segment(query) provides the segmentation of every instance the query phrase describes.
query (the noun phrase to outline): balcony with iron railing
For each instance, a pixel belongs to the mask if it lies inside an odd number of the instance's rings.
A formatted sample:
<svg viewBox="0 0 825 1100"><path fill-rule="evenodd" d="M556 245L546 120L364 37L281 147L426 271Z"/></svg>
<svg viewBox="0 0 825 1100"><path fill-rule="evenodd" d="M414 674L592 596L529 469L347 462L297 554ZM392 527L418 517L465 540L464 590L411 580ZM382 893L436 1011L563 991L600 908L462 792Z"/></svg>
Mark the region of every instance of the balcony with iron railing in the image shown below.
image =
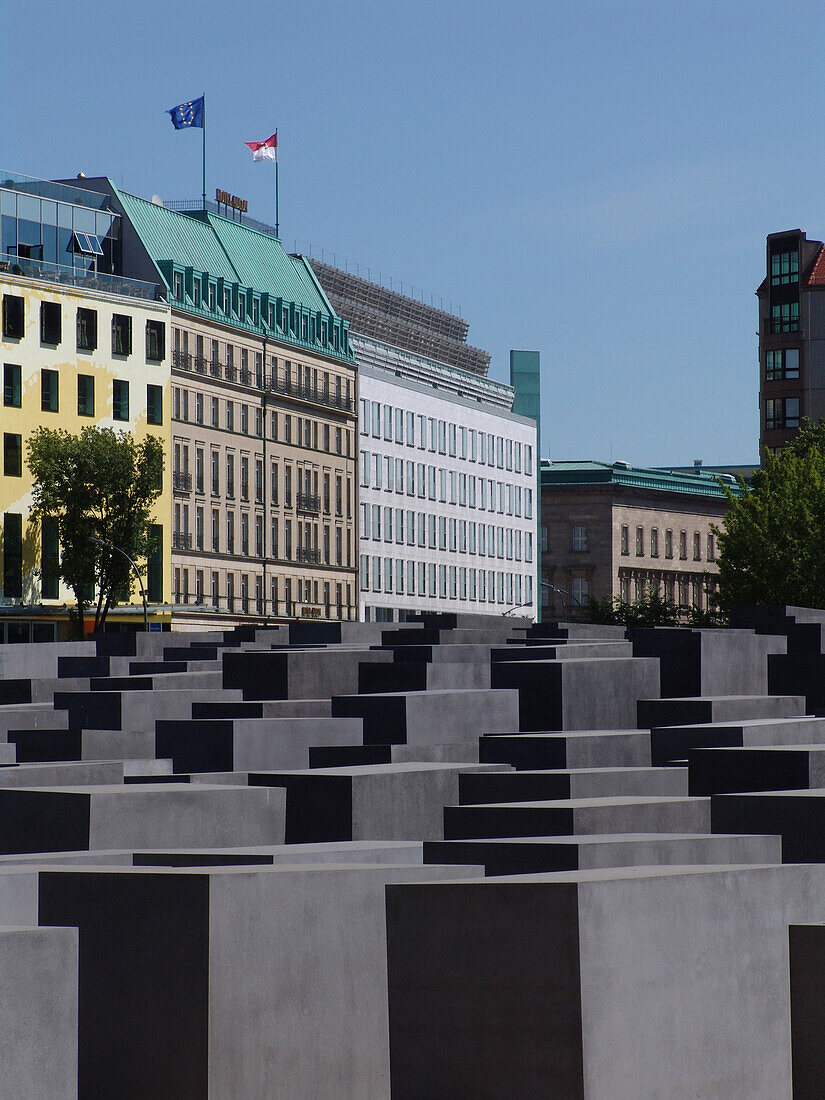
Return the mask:
<svg viewBox="0 0 825 1100"><path fill-rule="evenodd" d="M321 501L320 497L316 495L298 492L297 497L297 510L312 513L320 513Z"/></svg>
<svg viewBox="0 0 825 1100"><path fill-rule="evenodd" d="M328 389L294 380L285 373L273 372L267 375L260 371L247 367L239 367L232 363L209 359L176 349L172 354L173 367L177 370L206 375L262 392L275 393L328 408L351 413L354 406L353 399Z"/></svg>
<svg viewBox="0 0 825 1100"><path fill-rule="evenodd" d="M174 550L192 550L192 538L191 534L183 532L174 532L172 538L172 545Z"/></svg>
<svg viewBox="0 0 825 1100"><path fill-rule="evenodd" d="M309 547L298 547L297 554L297 561L312 564L319 564L321 559L320 551Z"/></svg>
<svg viewBox="0 0 825 1100"><path fill-rule="evenodd" d="M190 493L192 489L192 476L190 473L178 472L174 472L172 476L173 490L176 493Z"/></svg>

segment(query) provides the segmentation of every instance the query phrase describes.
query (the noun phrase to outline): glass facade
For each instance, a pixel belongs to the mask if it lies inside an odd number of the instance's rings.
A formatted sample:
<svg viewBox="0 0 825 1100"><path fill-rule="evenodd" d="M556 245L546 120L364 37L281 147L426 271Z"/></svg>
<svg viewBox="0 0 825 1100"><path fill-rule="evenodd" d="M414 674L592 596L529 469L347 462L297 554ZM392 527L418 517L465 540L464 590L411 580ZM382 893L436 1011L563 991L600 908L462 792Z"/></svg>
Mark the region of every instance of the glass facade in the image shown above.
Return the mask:
<svg viewBox="0 0 825 1100"><path fill-rule="evenodd" d="M17 260L56 265L70 269L77 274L96 272L112 275L117 270L119 223L119 216L102 209L107 200L105 196L58 184L32 179L0 170L0 263L8 263L13 272Z"/></svg>

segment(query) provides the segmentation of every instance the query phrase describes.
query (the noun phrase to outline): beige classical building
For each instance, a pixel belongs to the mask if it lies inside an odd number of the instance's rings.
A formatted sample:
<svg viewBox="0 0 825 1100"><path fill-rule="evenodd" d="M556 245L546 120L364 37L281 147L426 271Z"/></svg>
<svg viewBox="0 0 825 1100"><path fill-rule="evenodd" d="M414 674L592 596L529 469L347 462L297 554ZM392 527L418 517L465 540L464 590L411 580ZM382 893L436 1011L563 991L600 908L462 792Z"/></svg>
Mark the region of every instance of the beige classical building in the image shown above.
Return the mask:
<svg viewBox="0 0 825 1100"><path fill-rule="evenodd" d="M356 376L347 323L336 314L306 259L287 254L268 227L199 209L182 212L122 192L106 178L83 180L84 186L106 194L122 222L122 269L131 276L159 282L171 306L172 395L171 406L171 615L173 629L273 618L357 619L357 571L355 542Z"/></svg>
<svg viewBox="0 0 825 1100"><path fill-rule="evenodd" d="M353 524L354 422L350 412L354 382L351 368L269 344L266 352L246 334L200 322L176 311L173 315L172 390L172 483L174 498L172 524L172 599L177 606L204 605L234 615L354 618Z"/></svg>
<svg viewBox="0 0 825 1100"><path fill-rule="evenodd" d="M591 597L599 599L609 594L632 602L652 585L665 597L683 607L706 608L708 593L716 587L716 538L712 527L720 525L728 506L720 477L737 493L736 479L729 473L720 475L697 465L692 472L636 468L620 461L611 465L594 462L542 462L541 467L541 528L542 598L545 617L566 613Z"/></svg>

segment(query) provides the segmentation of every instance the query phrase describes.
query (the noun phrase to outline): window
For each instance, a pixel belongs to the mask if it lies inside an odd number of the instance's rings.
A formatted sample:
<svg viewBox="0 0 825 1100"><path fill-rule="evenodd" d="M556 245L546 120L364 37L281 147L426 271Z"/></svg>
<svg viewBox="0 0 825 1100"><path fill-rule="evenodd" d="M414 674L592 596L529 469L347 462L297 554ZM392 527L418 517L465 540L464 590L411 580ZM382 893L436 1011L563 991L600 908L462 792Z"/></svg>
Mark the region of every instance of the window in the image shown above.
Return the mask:
<svg viewBox="0 0 825 1100"><path fill-rule="evenodd" d="M25 313L23 297L14 295L4 294L2 312L2 332L4 338L22 339L25 333Z"/></svg>
<svg viewBox="0 0 825 1100"><path fill-rule="evenodd" d="M233 554L235 546L235 516L233 512L228 512L226 519L226 549L228 554Z"/></svg>
<svg viewBox="0 0 825 1100"><path fill-rule="evenodd" d="M573 577L571 583L571 595L575 606L585 606L589 592L589 586L588 579L584 577Z"/></svg>
<svg viewBox="0 0 825 1100"><path fill-rule="evenodd" d="M77 382L77 411L79 416L94 416L94 377L85 375L78 375Z"/></svg>
<svg viewBox="0 0 825 1100"><path fill-rule="evenodd" d="M162 586L163 568L163 525L152 525L150 529L150 550L147 563L147 595L149 600L156 603L162 602L163 596Z"/></svg>
<svg viewBox="0 0 825 1100"><path fill-rule="evenodd" d="M225 425L227 430L234 431L234 401L228 400L226 404L226 410Z"/></svg>
<svg viewBox="0 0 825 1100"><path fill-rule="evenodd" d="M114 380L113 385L113 419L120 421L129 421L129 385L128 381L118 380Z"/></svg>
<svg viewBox="0 0 825 1100"><path fill-rule="evenodd" d="M21 434L4 433L3 440L4 465L3 470L5 476L22 477L22 438Z"/></svg>
<svg viewBox="0 0 825 1100"><path fill-rule="evenodd" d="M3 385L4 383L3 404L7 407L21 407L21 366L16 364L4 364Z"/></svg>
<svg viewBox="0 0 825 1100"><path fill-rule="evenodd" d="M60 345L62 338L62 311L60 303L43 301L41 305L40 314L41 342L50 345Z"/></svg>
<svg viewBox="0 0 825 1100"><path fill-rule="evenodd" d="M147 421L149 424L160 425L163 423L162 410L162 387L151 384L147 386ZM201 414L202 412L202 403L201 405Z"/></svg>
<svg viewBox="0 0 825 1100"><path fill-rule="evenodd" d="M77 341L77 349L91 351L97 349L97 311L92 309L78 307L76 319Z"/></svg>
<svg viewBox="0 0 825 1100"><path fill-rule="evenodd" d="M241 479L241 499L245 500L249 500L249 457L243 456L240 463Z"/></svg>
<svg viewBox="0 0 825 1100"><path fill-rule="evenodd" d="M673 559L673 534L672 530L668 529L665 534L665 557L669 559Z"/></svg>
<svg viewBox="0 0 825 1100"><path fill-rule="evenodd" d="M587 551L587 541L586 528L583 526L574 526L573 529L572 550L577 551Z"/></svg>
<svg viewBox="0 0 825 1100"><path fill-rule="evenodd" d="M765 371L765 377L767 381L786 379L799 379L799 349L795 348L782 349L770 350L766 352Z"/></svg>
<svg viewBox="0 0 825 1100"><path fill-rule="evenodd" d="M146 324L146 360L159 361L165 359L165 346L166 326L164 322L155 320L148 320Z"/></svg>
<svg viewBox="0 0 825 1100"><path fill-rule="evenodd" d="M796 332L799 328L799 302L794 302L773 305L771 313L771 333Z"/></svg>
<svg viewBox="0 0 825 1100"><path fill-rule="evenodd" d="M657 528L651 528L650 551L652 557L659 557L659 533Z"/></svg>
<svg viewBox="0 0 825 1100"><path fill-rule="evenodd" d="M183 300L183 275L179 272L174 272L173 281L173 294L175 299L179 301Z"/></svg>
<svg viewBox="0 0 825 1100"><path fill-rule="evenodd" d="M799 258L797 250L775 254L771 256L771 286L785 285L798 282Z"/></svg>
<svg viewBox="0 0 825 1100"><path fill-rule="evenodd" d="M226 496L229 498L234 498L235 494L234 478L235 472L235 462L233 454L227 454L226 459Z"/></svg>
<svg viewBox="0 0 825 1100"><path fill-rule="evenodd" d="M59 553L57 520L52 517L44 517L42 521L41 536L41 599L57 599L59 594Z"/></svg>
<svg viewBox="0 0 825 1100"><path fill-rule="evenodd" d="M59 376L57 371L43 369L41 372L41 407L42 411L58 412L59 407L59 395L58 397Z"/></svg>
<svg viewBox="0 0 825 1100"><path fill-rule="evenodd" d="M713 533L708 533L707 538L707 561L715 561L715 539Z"/></svg>
<svg viewBox="0 0 825 1100"><path fill-rule="evenodd" d="M799 428L800 402L799 398L766 399L765 426L766 430Z"/></svg>
<svg viewBox="0 0 825 1100"><path fill-rule="evenodd" d="M696 532L693 536L693 557L694 561L701 561L701 538L700 533Z"/></svg>
<svg viewBox="0 0 825 1100"><path fill-rule="evenodd" d="M217 509L213 509L212 512L211 526L212 544L212 551L216 553L219 552L220 520L220 514Z"/></svg>
<svg viewBox="0 0 825 1100"><path fill-rule="evenodd" d="M3 517L3 593L4 597L15 599L22 599L22 515L17 513L5 513Z"/></svg>
<svg viewBox="0 0 825 1100"><path fill-rule="evenodd" d="M686 532L681 530L679 537L679 556L681 560L687 560L687 549Z"/></svg>
<svg viewBox="0 0 825 1100"><path fill-rule="evenodd" d="M629 555L629 527L626 525L622 525L621 530L621 555ZM546 550L546 527L542 527L542 550Z"/></svg>
<svg viewBox="0 0 825 1100"><path fill-rule="evenodd" d="M130 316L126 315L113 314L112 321L112 354L128 356L132 351L132 320Z"/></svg>

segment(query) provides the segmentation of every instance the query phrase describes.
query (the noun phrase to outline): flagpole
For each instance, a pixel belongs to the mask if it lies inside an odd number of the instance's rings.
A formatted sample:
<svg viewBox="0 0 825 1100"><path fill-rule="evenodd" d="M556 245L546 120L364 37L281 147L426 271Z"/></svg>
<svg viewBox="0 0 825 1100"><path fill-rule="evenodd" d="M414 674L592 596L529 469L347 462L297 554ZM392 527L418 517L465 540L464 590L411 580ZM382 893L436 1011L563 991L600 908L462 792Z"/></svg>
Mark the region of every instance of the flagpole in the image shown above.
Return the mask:
<svg viewBox="0 0 825 1100"><path fill-rule="evenodd" d="M205 108L205 91L202 96L203 102L203 114L202 119L203 123L202 130L202 193L203 211L206 212L206 185L205 187L206 171L205 142L205 119L206 115Z"/></svg>
<svg viewBox="0 0 825 1100"><path fill-rule="evenodd" d="M276 182L275 193L275 220L276 238L280 239L279 228L279 184L278 173L279 167L276 152L275 184Z"/></svg>

